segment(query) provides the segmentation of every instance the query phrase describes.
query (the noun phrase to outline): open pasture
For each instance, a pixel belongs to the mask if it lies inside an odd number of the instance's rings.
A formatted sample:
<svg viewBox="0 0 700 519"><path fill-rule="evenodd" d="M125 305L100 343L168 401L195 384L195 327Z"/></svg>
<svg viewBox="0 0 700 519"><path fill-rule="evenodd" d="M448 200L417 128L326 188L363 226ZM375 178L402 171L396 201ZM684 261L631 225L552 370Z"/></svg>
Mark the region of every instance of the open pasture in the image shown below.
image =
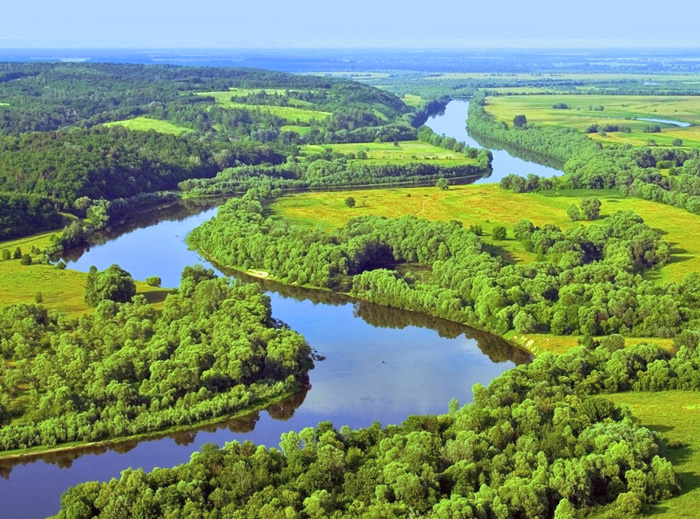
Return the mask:
<svg viewBox="0 0 700 519"><path fill-rule="evenodd" d="M106 123L103 125L109 127L118 126L122 126L134 131L155 131L164 134L180 135L193 131L190 129L176 125L168 121L149 118L144 116L140 116L135 118Z"/></svg>

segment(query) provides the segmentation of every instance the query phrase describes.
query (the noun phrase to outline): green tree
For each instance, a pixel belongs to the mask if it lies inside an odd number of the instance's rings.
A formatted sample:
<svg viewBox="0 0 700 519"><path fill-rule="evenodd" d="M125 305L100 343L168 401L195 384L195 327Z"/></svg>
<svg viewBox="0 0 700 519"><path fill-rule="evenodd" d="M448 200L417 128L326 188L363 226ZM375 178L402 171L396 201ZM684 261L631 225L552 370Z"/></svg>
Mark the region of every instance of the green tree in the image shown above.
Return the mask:
<svg viewBox="0 0 700 519"><path fill-rule="evenodd" d="M449 180L445 178L439 178L436 182L436 187L437 187L442 190L448 190L449 188Z"/></svg>
<svg viewBox="0 0 700 519"><path fill-rule="evenodd" d="M22 257L22 252L20 247L18 245L15 250L13 254L13 258L16 259L21 259Z"/></svg>
<svg viewBox="0 0 700 519"><path fill-rule="evenodd" d="M505 227L503 226L497 226L493 228L493 239L496 240L505 240L507 236L507 231Z"/></svg>
<svg viewBox="0 0 700 519"><path fill-rule="evenodd" d="M672 146L674 146L678 147L683 146L683 140L679 138L675 138L672 142Z"/></svg>
<svg viewBox="0 0 700 519"><path fill-rule="evenodd" d="M516 128L525 128L527 125L527 120L525 115L516 115L513 120L513 123Z"/></svg>
<svg viewBox="0 0 700 519"><path fill-rule="evenodd" d="M146 283L150 286L156 287L160 287L162 282L161 278L158 276L151 276L146 278Z"/></svg>
<svg viewBox="0 0 700 519"><path fill-rule="evenodd" d="M28 254L23 254L21 258L21 264L24 265L31 265L32 263L32 257Z"/></svg>
<svg viewBox="0 0 700 519"><path fill-rule="evenodd" d="M345 200L345 205L349 208L355 207L356 206L356 202L354 198L355 197L347 197Z"/></svg>
<svg viewBox="0 0 700 519"><path fill-rule="evenodd" d="M577 221L581 219L581 214L579 208L574 204L573 204L567 209L567 213L571 221Z"/></svg>
<svg viewBox="0 0 700 519"><path fill-rule="evenodd" d="M11 254L9 249L3 249L2 252L2 259L5 260L5 261L10 259L11 258Z"/></svg>
<svg viewBox="0 0 700 519"><path fill-rule="evenodd" d="M136 289L134 281L130 274L115 264L105 270L100 272L93 266L90 268L86 282L85 301L88 305L95 307L103 300L109 300L117 302L128 302L136 293Z"/></svg>
<svg viewBox="0 0 700 519"><path fill-rule="evenodd" d="M594 220L599 218L600 214L601 203L599 199L594 197L584 199L581 203L581 210L586 220Z"/></svg>

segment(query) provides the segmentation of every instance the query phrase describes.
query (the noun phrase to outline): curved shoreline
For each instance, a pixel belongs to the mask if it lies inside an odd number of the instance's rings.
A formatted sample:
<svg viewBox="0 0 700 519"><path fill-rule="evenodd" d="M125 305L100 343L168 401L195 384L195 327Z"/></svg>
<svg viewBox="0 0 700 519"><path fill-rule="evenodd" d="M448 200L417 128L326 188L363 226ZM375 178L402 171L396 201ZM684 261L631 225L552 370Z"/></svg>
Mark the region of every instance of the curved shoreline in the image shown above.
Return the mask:
<svg viewBox="0 0 700 519"><path fill-rule="evenodd" d="M73 442L64 445L48 446L37 446L26 449L17 449L6 454L0 452L0 467L4 464L13 466L25 461L39 460L51 455L72 453L90 449L107 449L131 442L138 442L160 439L175 433L188 432L196 432L208 426L217 425L233 419L244 417L255 412L264 411L269 407L286 399L303 389L305 385L299 384L295 389L287 391L281 395L262 400L253 406L239 411L235 413L212 418L196 424L176 425L155 431L140 433L135 435L88 442Z"/></svg>

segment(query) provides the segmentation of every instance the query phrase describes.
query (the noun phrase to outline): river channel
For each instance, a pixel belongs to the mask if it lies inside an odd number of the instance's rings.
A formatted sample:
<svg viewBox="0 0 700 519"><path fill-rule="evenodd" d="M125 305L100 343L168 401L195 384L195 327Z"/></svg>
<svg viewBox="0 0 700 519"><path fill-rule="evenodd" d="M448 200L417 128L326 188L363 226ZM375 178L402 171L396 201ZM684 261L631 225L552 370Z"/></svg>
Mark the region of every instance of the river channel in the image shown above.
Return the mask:
<svg viewBox="0 0 700 519"><path fill-rule="evenodd" d="M399 423L412 414L444 413L452 397L463 403L471 401L473 383L488 384L490 380L529 357L499 338L452 322L357 301L324 292L291 288L268 282L246 279L260 283L271 299L273 315L304 335L311 347L322 357L309 374L311 387L264 410L214 426L139 442L127 442L111 448L87 449L56 455L51 455L0 466L0 518L38 518L57 513L61 494L70 486L89 480L107 481L129 467L147 470L185 463L205 442L220 445L232 440L247 441L277 447L281 433L317 425L321 421L331 421L336 426L367 427L377 420L384 425ZM180 203L152 212L104 236L89 248L67 254L68 268L87 271L92 264L101 270L116 262L139 280L156 274L162 278L164 287L177 287L183 267L197 263L215 268L187 246L184 239L193 228L216 214L215 204ZM467 134L465 124L468 101L452 101L443 113L427 121L433 130L467 142L470 146L482 146ZM503 150L494 150L494 173L480 182L496 182L508 173L550 175L561 174L556 169L520 159Z"/></svg>

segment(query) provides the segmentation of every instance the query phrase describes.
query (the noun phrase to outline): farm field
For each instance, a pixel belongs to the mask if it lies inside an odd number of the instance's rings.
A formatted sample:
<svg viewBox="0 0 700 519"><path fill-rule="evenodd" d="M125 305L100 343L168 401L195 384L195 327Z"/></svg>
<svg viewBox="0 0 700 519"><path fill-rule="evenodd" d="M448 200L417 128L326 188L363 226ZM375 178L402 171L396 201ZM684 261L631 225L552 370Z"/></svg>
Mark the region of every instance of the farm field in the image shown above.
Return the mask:
<svg viewBox="0 0 700 519"><path fill-rule="evenodd" d="M136 131L155 131L162 134L181 135L193 131L188 128L176 125L168 121L149 118L144 116L140 116L135 118L106 123L103 125L108 127L121 126Z"/></svg>
<svg viewBox="0 0 700 519"><path fill-rule="evenodd" d="M671 519L696 518L700 504L700 421L697 416L700 411L700 393L688 391L664 391L660 392L632 392L605 396L617 404L628 405L634 416L640 420L641 424L659 433L663 439L681 445L679 448L668 449L665 455L673 464L683 486L682 494L655 505L646 516L658 519Z"/></svg>
<svg viewBox="0 0 700 519"><path fill-rule="evenodd" d="M604 136L596 134L590 134L592 138L605 143L646 145L651 138L659 145L670 145L674 139L682 139L685 146L700 146L700 129L694 125L700 123L700 96L634 96L578 95L557 94L552 95L492 96L487 99L487 110L496 120L511 124L516 115L525 114L529 123L566 127L583 131L593 124L630 126L632 133L608 133ZM694 126L682 127L668 123L637 120L637 118L664 119L688 123ZM658 133L646 133L642 130L651 125L658 125L662 130ZM569 109L554 109L553 104L562 103L567 105ZM595 110L596 107L605 107L602 111Z"/></svg>
<svg viewBox="0 0 700 519"><path fill-rule="evenodd" d="M397 163L397 164L428 161L433 162L439 161L445 165L454 164L464 164L475 163L475 160L470 158L463 154L459 153L421 141L401 141L396 145L390 142L372 143L358 143L323 145L306 145L301 147L301 155L306 156L321 153L330 148L334 152L345 154L356 154L361 151L365 151L367 158L362 160L371 163Z"/></svg>
<svg viewBox="0 0 700 519"><path fill-rule="evenodd" d="M672 244L672 259L670 263L649 274L650 278L663 282L682 280L689 272L700 271L700 217L678 208L654 202L624 197L614 190L580 190L518 194L499 188L496 184L452 186L445 192L434 187L375 190L361 190L325 193L307 193L285 196L271 205L271 209L282 216L307 225L321 225L328 231L343 225L352 217L370 214L394 217L412 214L432 220L461 220L465 226L480 224L484 231L483 241L507 260L514 262L532 262L535 256L525 250L521 243L512 238L512 226L522 219L528 219L537 225L552 223L564 229L581 223L571 222L566 212L570 204L578 204L587 196L597 196L602 202L602 217L618 210L632 210L644 219L647 224L663 232L665 240ZM508 239L504 241L492 241L492 228L504 224L508 230ZM343 201L350 196L355 197L357 206L349 209Z"/></svg>

